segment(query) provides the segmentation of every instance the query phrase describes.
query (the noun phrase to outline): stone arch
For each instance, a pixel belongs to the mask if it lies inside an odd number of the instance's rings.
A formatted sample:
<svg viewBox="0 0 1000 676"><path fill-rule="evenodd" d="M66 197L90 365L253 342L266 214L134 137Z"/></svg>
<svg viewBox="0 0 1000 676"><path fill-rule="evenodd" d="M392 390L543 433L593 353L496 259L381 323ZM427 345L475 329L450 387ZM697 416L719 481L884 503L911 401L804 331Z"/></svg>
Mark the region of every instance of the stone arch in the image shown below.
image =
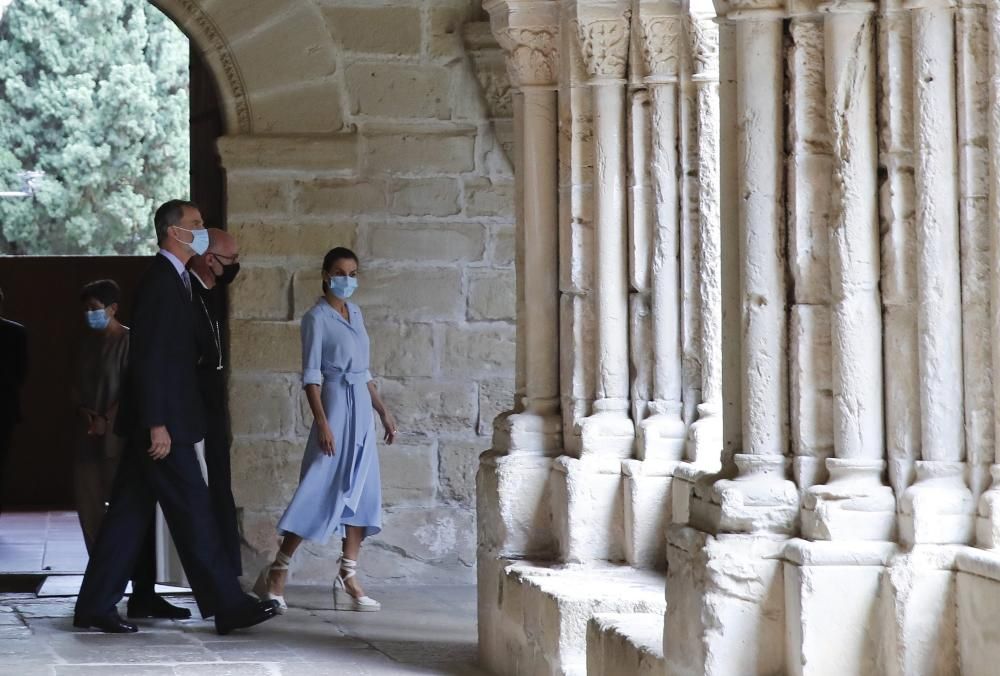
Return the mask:
<svg viewBox="0 0 1000 676"><path fill-rule="evenodd" d="M226 130L230 132L250 133L252 128L248 94L242 74L225 36L211 16L192 0L149 0L152 4L174 21L200 53L206 64L215 77L223 110Z"/></svg>
<svg viewBox="0 0 1000 676"><path fill-rule="evenodd" d="M187 34L216 78L224 112L226 132L231 135L303 133L329 133L341 131L344 126L343 98L334 40L319 9L309 0L280 0L264 3L239 3L222 0L202 4L194 0L149 0L152 4L169 16ZM299 114L290 118L287 110L298 110ZM296 50L285 49L294 43Z"/></svg>

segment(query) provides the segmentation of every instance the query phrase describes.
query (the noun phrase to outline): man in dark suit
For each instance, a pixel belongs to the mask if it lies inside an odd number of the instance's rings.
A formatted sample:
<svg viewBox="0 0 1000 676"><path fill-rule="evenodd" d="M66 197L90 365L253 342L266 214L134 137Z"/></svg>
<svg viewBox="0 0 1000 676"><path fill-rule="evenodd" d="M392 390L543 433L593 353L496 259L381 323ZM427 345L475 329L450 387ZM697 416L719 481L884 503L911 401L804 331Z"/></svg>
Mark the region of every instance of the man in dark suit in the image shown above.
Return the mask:
<svg viewBox="0 0 1000 676"><path fill-rule="evenodd" d="M112 498L82 583L75 611L74 626L112 633L132 633L138 627L121 619L116 610L148 530L149 515L155 501L160 503L203 618L215 617L216 630L221 634L265 621L277 615L274 602L260 602L242 592L236 574L222 546L217 521L212 516L211 500L193 446L205 437L205 421L196 372L198 353L191 280L185 266L192 255L205 253L208 243L200 213L195 204L173 199L156 211L155 224L160 250L137 288L131 331L130 360L116 427L127 443L115 481Z"/></svg>
<svg viewBox="0 0 1000 676"><path fill-rule="evenodd" d="M2 491L9 451L14 428L21 418L20 401L20 391L26 379L27 369L27 344L25 328L20 324L3 318L5 293L0 288L0 491Z"/></svg>
<svg viewBox="0 0 1000 676"><path fill-rule="evenodd" d="M201 349L197 372L206 419L206 432L204 448L209 488L215 515L219 523L223 546L237 574L242 574L239 533L236 508L231 485L230 448L231 444L223 336L221 330L225 307L224 288L234 280L239 271L239 255L237 241L229 234L219 229L209 228L209 248L204 255L192 257L187 267L194 280L194 310Z"/></svg>

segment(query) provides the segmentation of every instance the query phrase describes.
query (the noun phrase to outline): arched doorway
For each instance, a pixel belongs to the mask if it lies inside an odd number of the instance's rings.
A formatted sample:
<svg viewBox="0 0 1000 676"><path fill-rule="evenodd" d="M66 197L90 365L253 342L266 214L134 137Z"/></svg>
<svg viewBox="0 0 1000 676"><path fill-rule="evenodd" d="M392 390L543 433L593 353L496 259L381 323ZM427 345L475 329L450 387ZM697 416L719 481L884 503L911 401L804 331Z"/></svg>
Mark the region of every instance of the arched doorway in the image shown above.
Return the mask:
<svg viewBox="0 0 1000 676"><path fill-rule="evenodd" d="M15 432L13 446L3 478L4 509L71 508L73 504L72 469L73 410L70 397L69 376L73 368L73 347L83 329L79 319L78 294L83 284L94 279L113 278L122 286L122 318L128 324L133 289L149 262L146 256L35 256L0 258L0 285L7 291L6 316L23 323L28 331L30 369L28 382L22 394L25 419ZM214 140L224 133L224 116L216 81L198 46L191 42L189 49L189 73L190 197L201 205L207 224L225 229L225 183ZM152 3L187 34L185 26L156 3ZM153 235L150 214L149 235ZM161 201L176 195L163 195Z"/></svg>

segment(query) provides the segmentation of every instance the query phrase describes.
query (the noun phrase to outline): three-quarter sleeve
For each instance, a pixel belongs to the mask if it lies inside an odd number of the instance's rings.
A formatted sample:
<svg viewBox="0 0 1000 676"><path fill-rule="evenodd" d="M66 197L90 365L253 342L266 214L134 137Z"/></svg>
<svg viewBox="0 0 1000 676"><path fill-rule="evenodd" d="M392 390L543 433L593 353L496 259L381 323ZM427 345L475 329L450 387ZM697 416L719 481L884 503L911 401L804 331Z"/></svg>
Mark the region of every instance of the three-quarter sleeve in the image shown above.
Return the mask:
<svg viewBox="0 0 1000 676"><path fill-rule="evenodd" d="M303 387L310 384L322 385L322 333L318 319L314 314L308 313L302 318L301 327L303 373L302 375Z"/></svg>

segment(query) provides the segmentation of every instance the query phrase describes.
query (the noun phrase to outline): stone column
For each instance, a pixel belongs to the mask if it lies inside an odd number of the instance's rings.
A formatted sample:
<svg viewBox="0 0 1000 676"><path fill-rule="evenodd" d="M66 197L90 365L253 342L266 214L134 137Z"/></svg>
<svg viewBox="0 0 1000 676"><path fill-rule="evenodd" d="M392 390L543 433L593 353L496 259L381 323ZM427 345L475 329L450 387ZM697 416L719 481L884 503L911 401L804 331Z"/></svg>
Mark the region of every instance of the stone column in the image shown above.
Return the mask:
<svg viewBox="0 0 1000 676"><path fill-rule="evenodd" d="M989 52L988 123L989 190L988 201L988 221L990 225L990 239L991 271L990 300L993 390L994 402L1000 402L1000 297L1000 2L992 0L988 3L987 27ZM990 470L993 482L991 487L980 498L978 508L977 531L977 544L982 547L1000 549L1000 465L995 458ZM994 439L1000 440L1000 415L994 414Z"/></svg>
<svg viewBox="0 0 1000 676"><path fill-rule="evenodd" d="M695 402L697 418L689 429L687 459L704 468L713 469L719 466L722 443L722 322L720 208L720 176L719 31L711 1L692 0L687 18L690 77L688 85L694 89L695 115L695 139L697 163L695 182L697 192L699 249L697 260L697 269L700 327L699 338L701 401Z"/></svg>
<svg viewBox="0 0 1000 676"><path fill-rule="evenodd" d="M707 490L697 489L691 503L691 525L709 532L746 533L758 532L795 533L798 519L798 493L793 483L786 478L786 455L788 448L787 308L785 283L784 162L784 85L783 12L777 7L763 7L756 2L735 3L726 19L736 23L737 77L737 124L740 203L739 222L741 312L739 325L731 321L730 328L741 327L742 450L733 457L739 473L735 479L719 479Z"/></svg>
<svg viewBox="0 0 1000 676"><path fill-rule="evenodd" d="M833 192L830 217L831 325L833 368L833 436L835 457L826 459L829 481L807 489L803 506L803 534L812 539L894 540L895 530L895 499L890 488L882 483L884 444L881 308L879 295L880 261L878 198L878 153L875 107L876 62L874 46L874 4L828 5L824 22L827 117L833 155Z"/></svg>
<svg viewBox="0 0 1000 676"><path fill-rule="evenodd" d="M916 166L919 368L921 419L921 460L916 463L916 481L903 495L899 528L906 543L965 543L972 540L975 513L972 495L964 479L965 442L963 409L962 350L958 200L957 124L956 119L955 31L953 11L948 0L931 0L912 9L914 106Z"/></svg>
<svg viewBox="0 0 1000 676"><path fill-rule="evenodd" d="M682 415L681 310L681 280L678 254L680 245L680 187L678 114L679 106L678 78L681 55L683 23L678 2L641 3L639 21L642 65L651 103L651 167L655 201L651 274L652 362L652 400L649 406L649 416L637 425L639 457L680 461L684 456L686 429Z"/></svg>
<svg viewBox="0 0 1000 676"><path fill-rule="evenodd" d="M582 56L588 72L594 107L594 167L595 289L597 364L596 398L593 413L582 421L582 455L603 455L627 458L633 454L634 427L629 414L628 293L628 266L625 191L625 83L629 37L628 2L618 2L578 7L577 27Z"/></svg>
<svg viewBox="0 0 1000 676"><path fill-rule="evenodd" d="M520 289L518 331L524 393L517 412L506 417L508 451L555 455L561 450L559 354L558 218L557 61L558 17L555 9L528 2L487 2L487 8L493 15L493 32L506 53L512 85L517 89L515 143L519 149L517 205L520 261L517 271Z"/></svg>

